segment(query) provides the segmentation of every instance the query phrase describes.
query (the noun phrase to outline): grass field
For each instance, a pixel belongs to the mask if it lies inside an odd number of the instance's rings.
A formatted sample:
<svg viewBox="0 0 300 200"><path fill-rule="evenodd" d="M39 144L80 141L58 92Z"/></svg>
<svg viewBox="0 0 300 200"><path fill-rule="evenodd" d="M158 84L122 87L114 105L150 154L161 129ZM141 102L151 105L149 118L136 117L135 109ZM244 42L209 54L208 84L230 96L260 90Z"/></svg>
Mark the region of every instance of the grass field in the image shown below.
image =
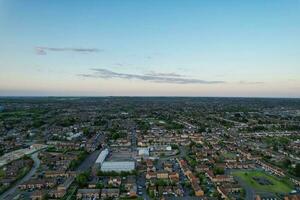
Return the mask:
<svg viewBox="0 0 300 200"><path fill-rule="evenodd" d="M233 176L239 177L242 180L248 185L257 191L275 193L289 193L293 189L292 184L289 180L285 179L281 179L274 176L268 174L268 173L261 171L239 171L235 172L232 172ZM260 177L266 179L272 183L272 185L262 185L253 179L253 177Z"/></svg>
<svg viewBox="0 0 300 200"><path fill-rule="evenodd" d="M236 154L229 152L227 152L223 154L224 158L229 159L235 159L236 158Z"/></svg>

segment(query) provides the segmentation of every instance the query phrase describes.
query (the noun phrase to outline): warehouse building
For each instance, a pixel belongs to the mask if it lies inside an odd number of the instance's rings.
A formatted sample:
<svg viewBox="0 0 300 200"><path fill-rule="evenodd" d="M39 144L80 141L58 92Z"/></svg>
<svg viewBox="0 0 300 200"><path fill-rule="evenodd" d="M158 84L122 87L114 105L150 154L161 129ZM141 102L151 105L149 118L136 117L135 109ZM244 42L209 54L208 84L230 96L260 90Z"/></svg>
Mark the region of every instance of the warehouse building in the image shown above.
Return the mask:
<svg viewBox="0 0 300 200"><path fill-rule="evenodd" d="M149 148L138 148L138 155L141 156L149 156Z"/></svg>
<svg viewBox="0 0 300 200"><path fill-rule="evenodd" d="M101 171L107 172L108 171L114 171L118 172L125 171L131 171L135 169L135 162L133 161L105 161L107 162L103 162L103 164L101 166Z"/></svg>
<svg viewBox="0 0 300 200"><path fill-rule="evenodd" d="M96 165L97 165L101 166L103 163L106 157L108 156L109 152L107 148L102 151L101 152L98 157L96 161L95 160Z"/></svg>

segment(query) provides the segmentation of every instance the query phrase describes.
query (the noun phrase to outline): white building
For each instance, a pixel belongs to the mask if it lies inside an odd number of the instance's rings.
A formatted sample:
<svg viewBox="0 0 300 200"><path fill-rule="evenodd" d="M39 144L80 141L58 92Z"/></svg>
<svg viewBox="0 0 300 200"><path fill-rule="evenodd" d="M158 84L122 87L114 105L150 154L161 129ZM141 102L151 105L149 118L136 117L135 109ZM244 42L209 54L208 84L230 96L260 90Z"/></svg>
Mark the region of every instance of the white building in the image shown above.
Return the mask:
<svg viewBox="0 0 300 200"><path fill-rule="evenodd" d="M166 149L167 151L171 151L172 149L172 147L171 146L167 146Z"/></svg>
<svg viewBox="0 0 300 200"><path fill-rule="evenodd" d="M96 161L95 162L96 164L101 165L102 165L105 159L109 153L108 149L107 148L102 151L101 152L98 157Z"/></svg>
<svg viewBox="0 0 300 200"><path fill-rule="evenodd" d="M118 172L125 171L131 171L135 169L135 162L133 161L105 161L107 162L103 162L103 164L101 166L101 171L107 172L108 171L114 171Z"/></svg>
<svg viewBox="0 0 300 200"><path fill-rule="evenodd" d="M65 134L67 135L67 139L68 140L70 141L79 137L82 136L83 132L79 132L74 134L75 133L70 132Z"/></svg>
<svg viewBox="0 0 300 200"><path fill-rule="evenodd" d="M138 155L141 156L149 156L149 148L139 148L138 151Z"/></svg>

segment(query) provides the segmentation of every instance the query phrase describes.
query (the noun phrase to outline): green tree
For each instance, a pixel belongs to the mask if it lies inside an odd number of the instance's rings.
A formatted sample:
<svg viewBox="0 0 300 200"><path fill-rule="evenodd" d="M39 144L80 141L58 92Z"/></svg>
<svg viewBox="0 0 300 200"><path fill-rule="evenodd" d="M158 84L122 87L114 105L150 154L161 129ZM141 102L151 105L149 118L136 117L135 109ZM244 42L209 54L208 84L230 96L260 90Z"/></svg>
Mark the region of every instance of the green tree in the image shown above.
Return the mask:
<svg viewBox="0 0 300 200"><path fill-rule="evenodd" d="M300 177L300 163L296 164L294 171L295 176Z"/></svg>
<svg viewBox="0 0 300 200"><path fill-rule="evenodd" d="M214 174L218 175L223 174L224 174L224 168L216 167L213 169Z"/></svg>
<svg viewBox="0 0 300 200"><path fill-rule="evenodd" d="M112 139L114 140L118 140L116 139L120 138L120 134L117 132L112 134Z"/></svg>
<svg viewBox="0 0 300 200"><path fill-rule="evenodd" d="M89 128L85 127L83 129L83 134L86 135L90 135L91 131L90 132Z"/></svg>
<svg viewBox="0 0 300 200"><path fill-rule="evenodd" d="M88 173L86 172L82 173L81 172L78 176L77 174L76 180L77 184L81 187L83 187L87 184L88 178Z"/></svg>
<svg viewBox="0 0 300 200"><path fill-rule="evenodd" d="M288 168L289 168L292 163L291 162L289 159L285 159L282 163L283 167Z"/></svg>

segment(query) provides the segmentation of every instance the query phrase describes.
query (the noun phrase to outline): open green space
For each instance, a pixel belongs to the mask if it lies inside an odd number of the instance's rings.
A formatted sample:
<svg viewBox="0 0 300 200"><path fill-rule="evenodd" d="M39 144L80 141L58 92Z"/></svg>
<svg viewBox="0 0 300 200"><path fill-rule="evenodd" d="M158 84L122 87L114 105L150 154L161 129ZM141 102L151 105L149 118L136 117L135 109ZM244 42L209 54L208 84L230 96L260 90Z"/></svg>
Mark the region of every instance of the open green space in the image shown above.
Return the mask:
<svg viewBox="0 0 300 200"><path fill-rule="evenodd" d="M234 177L238 177L243 181L250 187L251 187L257 191L275 193L290 193L293 188L293 186L291 182L287 179L281 179L275 176L274 176L262 171L237 171L232 173ZM260 182L253 179L259 179L264 180L271 184L264 184L258 183Z"/></svg>
<svg viewBox="0 0 300 200"><path fill-rule="evenodd" d="M224 158L229 159L235 159L236 158L236 154L229 152L227 152L223 154Z"/></svg>

